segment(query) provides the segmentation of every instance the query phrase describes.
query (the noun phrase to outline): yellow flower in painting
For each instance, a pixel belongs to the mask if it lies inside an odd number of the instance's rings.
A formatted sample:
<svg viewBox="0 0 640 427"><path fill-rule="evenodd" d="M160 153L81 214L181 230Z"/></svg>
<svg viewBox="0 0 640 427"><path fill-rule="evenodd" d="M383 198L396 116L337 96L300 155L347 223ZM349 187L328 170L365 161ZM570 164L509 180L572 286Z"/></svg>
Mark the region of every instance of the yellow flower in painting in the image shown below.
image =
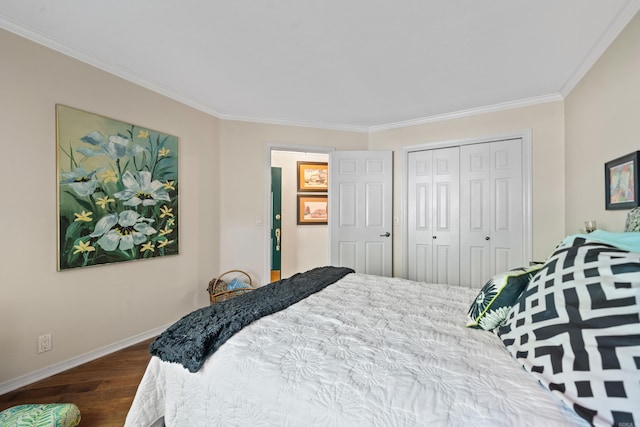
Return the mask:
<svg viewBox="0 0 640 427"><path fill-rule="evenodd" d="M115 200L108 197L110 196L106 196L101 198L99 196L96 200L96 204L100 206L103 210L104 208L105 210L107 203L112 203L116 201Z"/></svg>
<svg viewBox="0 0 640 427"><path fill-rule="evenodd" d="M74 247L75 251L72 253L75 254L88 252L92 252L96 250L95 247L91 246L90 241L85 242L81 241L79 241L77 246L76 244Z"/></svg>
<svg viewBox="0 0 640 427"><path fill-rule="evenodd" d="M118 175L116 171L109 169L102 174L101 175L101 179L102 179L104 183L114 182L118 182Z"/></svg>
<svg viewBox="0 0 640 427"><path fill-rule="evenodd" d="M175 224L175 219L173 218L169 218L167 221L167 226L174 226Z"/></svg>
<svg viewBox="0 0 640 427"><path fill-rule="evenodd" d="M176 181L168 181L164 184L163 185L165 190L175 190L174 183Z"/></svg>
<svg viewBox="0 0 640 427"><path fill-rule="evenodd" d="M159 240L158 243L158 248L162 248L174 242L174 240L171 240L166 239L162 240Z"/></svg>
<svg viewBox="0 0 640 427"><path fill-rule="evenodd" d="M148 242L144 244L143 244L140 250L141 250L141 252L149 251L154 252L155 248L154 244L152 242Z"/></svg>
<svg viewBox="0 0 640 427"><path fill-rule="evenodd" d="M170 152L172 150L165 148L163 148L158 151L158 155L159 157L163 157L167 156Z"/></svg>
<svg viewBox="0 0 640 427"><path fill-rule="evenodd" d="M172 228L171 230L167 224L164 229L160 230L160 236L165 236L169 234L174 230Z"/></svg>
<svg viewBox="0 0 640 427"><path fill-rule="evenodd" d="M167 216L172 217L174 216L172 212L172 208L170 208L165 205L163 205L160 209L161 213L159 218L163 218Z"/></svg>
<svg viewBox="0 0 640 427"><path fill-rule="evenodd" d="M138 138L148 138L148 137L149 134L147 130L140 130L138 134Z"/></svg>
<svg viewBox="0 0 640 427"><path fill-rule="evenodd" d="M94 213L90 212L85 212L83 209L82 213L78 214L79 213L74 213L75 217L74 222L79 221L87 222L91 222L93 218L89 217Z"/></svg>

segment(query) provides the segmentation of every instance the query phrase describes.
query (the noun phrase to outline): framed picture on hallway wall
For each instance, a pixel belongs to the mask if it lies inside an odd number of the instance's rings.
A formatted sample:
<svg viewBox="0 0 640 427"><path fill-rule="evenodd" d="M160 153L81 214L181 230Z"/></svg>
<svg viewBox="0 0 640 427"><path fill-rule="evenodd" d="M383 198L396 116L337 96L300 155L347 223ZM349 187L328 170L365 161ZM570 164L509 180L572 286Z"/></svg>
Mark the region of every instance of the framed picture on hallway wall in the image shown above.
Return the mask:
<svg viewBox="0 0 640 427"><path fill-rule="evenodd" d="M639 206L638 177L638 160L640 152L637 151L605 163L605 184L606 210L629 209Z"/></svg>
<svg viewBox="0 0 640 427"><path fill-rule="evenodd" d="M56 105L58 195L57 199L58 227L58 271L76 268L174 255L179 253L178 219L178 137L62 105Z"/></svg>
<svg viewBox="0 0 640 427"><path fill-rule="evenodd" d="M298 202L297 213L297 225L320 224L328 224L328 199L327 195L298 195L297 198Z"/></svg>
<svg viewBox="0 0 640 427"><path fill-rule="evenodd" d="M324 162L312 162L298 161L297 166L298 172L297 176L298 192L328 192L328 163Z"/></svg>

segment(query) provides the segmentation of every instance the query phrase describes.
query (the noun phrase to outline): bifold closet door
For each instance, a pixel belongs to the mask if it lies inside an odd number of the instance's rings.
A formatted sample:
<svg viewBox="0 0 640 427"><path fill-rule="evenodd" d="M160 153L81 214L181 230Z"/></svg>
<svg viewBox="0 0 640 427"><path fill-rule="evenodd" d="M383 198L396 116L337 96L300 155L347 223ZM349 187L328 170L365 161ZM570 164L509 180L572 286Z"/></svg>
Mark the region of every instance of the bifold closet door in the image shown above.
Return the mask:
<svg viewBox="0 0 640 427"><path fill-rule="evenodd" d="M412 152L408 153L408 163L407 167L409 192L407 205L408 237L408 278L412 280L434 283L459 284L459 146L440 149Z"/></svg>
<svg viewBox="0 0 640 427"><path fill-rule="evenodd" d="M488 279L497 273L525 265L523 257L524 215L522 163L522 143L520 139L466 145L460 147L460 286L481 288Z"/></svg>

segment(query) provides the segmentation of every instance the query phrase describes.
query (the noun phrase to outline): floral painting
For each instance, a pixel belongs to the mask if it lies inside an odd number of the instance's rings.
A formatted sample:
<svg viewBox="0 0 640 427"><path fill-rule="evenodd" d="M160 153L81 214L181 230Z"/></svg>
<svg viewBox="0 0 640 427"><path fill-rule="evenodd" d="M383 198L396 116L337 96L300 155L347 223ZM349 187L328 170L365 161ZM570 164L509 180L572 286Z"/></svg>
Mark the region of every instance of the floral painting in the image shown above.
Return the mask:
<svg viewBox="0 0 640 427"><path fill-rule="evenodd" d="M57 150L59 237L58 269L61 270L178 254L178 141L177 137L65 106L56 105L57 129Z"/></svg>

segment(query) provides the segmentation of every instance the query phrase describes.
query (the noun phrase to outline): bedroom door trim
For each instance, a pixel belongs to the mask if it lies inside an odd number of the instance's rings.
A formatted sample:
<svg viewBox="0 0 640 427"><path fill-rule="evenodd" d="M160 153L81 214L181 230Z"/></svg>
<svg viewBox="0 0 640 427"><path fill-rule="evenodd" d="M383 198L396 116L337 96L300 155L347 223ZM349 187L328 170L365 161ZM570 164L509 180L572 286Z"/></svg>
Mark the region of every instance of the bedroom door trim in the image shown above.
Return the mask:
<svg viewBox="0 0 640 427"><path fill-rule="evenodd" d="M409 153L419 151L458 146L514 139L522 139L522 166L523 188L523 226L524 230L523 259L532 261L533 251L532 218L532 129L526 129L515 131L461 139L440 141L403 147L404 153L403 159L404 163L404 170L402 198L402 205L404 209L404 216L403 233L405 237L404 246L404 260L403 265L406 278L409 270L409 242L408 235L409 231L408 224L408 186L409 178L408 173Z"/></svg>
<svg viewBox="0 0 640 427"><path fill-rule="evenodd" d="M274 143L268 143L265 148L264 189L264 214L263 233L264 237L263 254L264 258L263 269L263 277L266 279L264 284L268 283L271 275L271 157L272 151L284 151L306 153L317 153L328 154L333 151L335 151L335 147L311 146L290 144ZM327 253L327 261L329 256Z"/></svg>

